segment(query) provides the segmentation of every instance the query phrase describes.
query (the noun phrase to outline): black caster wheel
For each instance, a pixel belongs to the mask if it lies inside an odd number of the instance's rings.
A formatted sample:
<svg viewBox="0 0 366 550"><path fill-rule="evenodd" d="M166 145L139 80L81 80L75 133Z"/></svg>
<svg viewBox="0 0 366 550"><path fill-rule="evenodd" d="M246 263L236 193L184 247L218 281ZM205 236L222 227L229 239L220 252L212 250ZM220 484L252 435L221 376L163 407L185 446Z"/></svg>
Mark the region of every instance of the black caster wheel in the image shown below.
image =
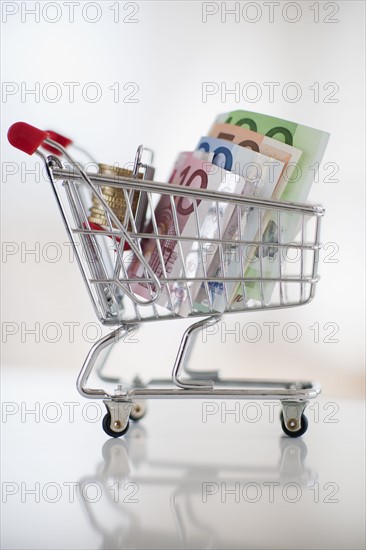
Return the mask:
<svg viewBox="0 0 366 550"><path fill-rule="evenodd" d="M295 438L300 437L307 431L308 427L308 421L305 415L303 413L301 416L301 428L295 431L290 430L286 427L284 419L283 412L281 412L281 416L280 417L282 429L285 434L290 437Z"/></svg>
<svg viewBox="0 0 366 550"><path fill-rule="evenodd" d="M147 411L146 406L147 405L143 403L137 401L133 403L132 408L130 414L130 419L136 422L143 418L145 415Z"/></svg>
<svg viewBox="0 0 366 550"><path fill-rule="evenodd" d="M103 420L102 425L105 432L108 435L115 438L120 437L126 434L129 428L129 422L128 422L126 427L123 431L119 432L112 430L110 426L111 420L111 416L109 412L104 416Z"/></svg>

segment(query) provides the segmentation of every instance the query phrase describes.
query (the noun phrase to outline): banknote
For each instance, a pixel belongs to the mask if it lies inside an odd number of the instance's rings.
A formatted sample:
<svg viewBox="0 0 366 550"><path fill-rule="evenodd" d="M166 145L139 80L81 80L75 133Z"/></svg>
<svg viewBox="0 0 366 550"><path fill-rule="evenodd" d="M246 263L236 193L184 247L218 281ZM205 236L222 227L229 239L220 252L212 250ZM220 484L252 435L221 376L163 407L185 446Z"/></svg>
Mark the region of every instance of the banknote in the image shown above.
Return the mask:
<svg viewBox="0 0 366 550"><path fill-rule="evenodd" d="M219 123L212 126L208 134L211 137L222 139L252 150L282 162L286 165L284 177L282 181L282 187L277 191L282 194L288 180L295 169L302 154L301 150L259 133L252 131L247 128L223 123Z"/></svg>
<svg viewBox="0 0 366 550"><path fill-rule="evenodd" d="M227 226L234 206L225 201L201 200L194 201L190 198L163 194L155 209L153 219L147 232L166 235L168 239L145 238L141 244L144 256L157 276L164 279L172 279L172 282L164 282L161 294L156 303L182 316L188 315L193 304L191 299L190 288L197 283L197 278L203 277L212 260L211 239L219 238L221 229ZM200 151L179 154L168 183L182 185L193 190L198 188L228 193L242 193L245 181L241 176L224 170L208 161L213 155ZM151 296L151 286L143 282L133 283L132 291L148 300ZM135 260L128 269L129 278L144 277L144 268ZM196 241L198 236L208 241ZM184 282L179 282L180 278L189 280ZM174 238L181 236L181 240Z"/></svg>
<svg viewBox="0 0 366 550"><path fill-rule="evenodd" d="M232 125L236 128L246 129L263 134L289 146L293 146L301 150L302 154L297 163L296 169L286 175L287 182L279 198L286 201L303 202L307 200L317 168L323 157L330 135L326 132L286 120L249 111L239 110L220 115L216 120L216 124ZM281 222L279 227L277 214L273 213L272 215L267 215L263 222L264 231L261 237L264 241L273 242L291 243L295 241L299 228L299 221L297 216L286 214L281 214ZM280 262L279 249L269 246L262 249L263 255L262 268L258 259L258 249L253 257L254 260L245 272L245 277L279 277L281 267ZM247 299L260 299L268 303L272 294L275 284L269 282L262 286L263 293L258 283L247 283L246 288ZM238 285L232 297L232 302L240 304L243 299L241 287Z"/></svg>
<svg viewBox="0 0 366 550"><path fill-rule="evenodd" d="M260 153L249 148L240 146L234 143L222 139L205 136L200 139L196 149L205 152L213 154L212 163L223 169L242 176L248 182L255 184L260 187L267 186L271 186L273 196L280 196L281 192L286 180L282 177L285 167L285 163Z"/></svg>
<svg viewBox="0 0 366 550"><path fill-rule="evenodd" d="M251 149L221 139L209 137L202 137L198 144L197 148L207 152L215 153L211 162L240 175L246 180L242 194L249 197L270 198L278 193L285 164L275 159L266 156ZM239 254L239 246L235 247L226 245L218 246L208 272L208 276L212 276L218 279L225 277L235 279L239 279L242 269L240 258L245 258L250 249L242 245ZM211 282L205 285L199 285L198 293L192 292L197 310L204 312L212 311L223 312L236 285L232 282ZM248 206L238 206L234 210L230 220L223 233L224 242L229 240L233 242L238 239L249 241L253 240L258 229L257 213Z"/></svg>
<svg viewBox="0 0 366 550"><path fill-rule="evenodd" d="M219 115L214 124L220 124L233 125L238 128L247 129L261 134L292 147L296 147L302 151L301 158L298 159L296 168L291 172L286 172L286 178L287 182L280 199L289 201L302 202L306 201L312 184L315 172L314 170L323 157L329 138L329 133L320 130L283 119L245 110L239 110Z"/></svg>

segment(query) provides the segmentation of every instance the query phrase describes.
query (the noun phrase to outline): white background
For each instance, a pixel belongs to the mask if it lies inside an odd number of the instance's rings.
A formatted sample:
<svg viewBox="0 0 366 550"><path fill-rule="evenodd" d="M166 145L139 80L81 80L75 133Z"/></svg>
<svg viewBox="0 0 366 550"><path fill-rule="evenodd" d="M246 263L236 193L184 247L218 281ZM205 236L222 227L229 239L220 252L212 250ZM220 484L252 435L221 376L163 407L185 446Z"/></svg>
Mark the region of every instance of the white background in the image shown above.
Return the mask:
<svg viewBox="0 0 366 550"><path fill-rule="evenodd" d="M113 3L103 2L96 5L83 2L75 6L74 22L69 22L70 12L65 3L39 3L40 22L27 10L35 9L35 2L3 3L3 77L2 129L3 176L2 189L2 238L13 255L3 255L2 317L6 332L14 329L15 335L3 335L5 364L67 368L76 372L90 344L98 335L98 326L75 263L70 263L66 235L49 186L44 178L25 173L36 161L10 147L5 138L8 126L21 119L41 128L57 129L94 154L98 161L123 164L132 160L137 146L141 142L156 150L157 179L165 179L179 150L192 150L200 136L205 134L218 113L243 107L292 120L327 131L332 135L320 170L319 182L314 184L309 200L323 203L327 209L322 237L323 243L331 243L323 253L320 268L322 278L315 301L305 308L276 312L229 316L225 320L228 331L251 322L258 323L263 333L258 343L248 343L243 336L228 336L224 348L219 334L198 352L197 361L217 362L231 373L247 372L257 376L291 375L318 378L332 391L359 391L363 370L363 226L364 222L363 137L363 48L364 2L344 2L328 5L318 2L319 15L305 2L276 5L272 17L268 5L241 3L239 16L227 14L217 3L206 8L199 2L142 2L137 5L120 3L118 16ZM184 322L150 325L137 337L143 345L124 346L123 357L146 370L170 369L179 336L185 326ZM238 82L243 96L217 94L202 100L203 82L216 82L220 89L233 89ZM288 322L299 325L303 334L296 344L288 343L281 333ZM297 82L302 97L294 103L284 98L288 82ZM133 87L123 90L125 83L137 83L136 103L122 102ZM280 322L274 343L270 343L265 321ZM101 91L101 99L93 104L95 88L85 86L95 81ZM256 96L255 88L245 86L252 81L261 87L257 102L248 101ZM116 104L111 86L118 81L121 95ZM67 82L76 82L74 101L70 101ZM70 344L68 323L76 322L74 342ZM39 343L25 331L35 327L38 322ZM277 82L272 102L265 82ZM319 323L320 343L314 342L313 323ZM55 88L47 85L55 82L62 96L54 103ZM325 163L337 163L339 170L328 183L333 168ZM52 263L56 251L49 243L57 243L60 260ZM219 11L203 22L205 10ZM332 81L340 90L327 99L334 86L326 87ZM319 82L319 100L310 87ZM39 247L37 256L21 253ZM157 338L164 353L155 354ZM25 92L40 86L37 96ZM294 88L288 88L288 97L293 98ZM49 323L58 323L59 329L53 329ZM324 342L329 336L338 343Z"/></svg>
<svg viewBox="0 0 366 550"><path fill-rule="evenodd" d="M76 3L73 23L65 2L2 2L2 73L3 87L1 127L2 173L2 239L9 254L2 255L3 402L2 436L3 482L33 487L35 483L79 483L86 477L102 485L115 479L139 484L139 504L114 507L107 498L91 508L79 502L70 503L65 493L57 504L29 496L22 502L20 491L8 498L3 507L3 548L298 548L364 548L363 445L364 331L364 1L279 3L270 22L269 7L262 2L240 2L240 20L223 12L235 2L209 4L216 13L203 22L201 2L138 2L137 23L122 22L135 8L121 1L119 22L114 22L113 2L80 2ZM323 398L308 407L309 429L302 441L282 437L277 413L270 421L263 406L258 423L243 417L237 424L232 415L223 418L219 412L204 424L200 401L150 401L147 418L131 429L124 440L107 440L98 419L89 421L84 414L93 403L79 398L73 382L88 350L101 333L76 264L69 261L66 235L48 182L25 170L36 168L35 160L10 147L6 140L7 128L18 120L68 135L102 162L123 164L131 161L140 142L156 150L157 179L166 179L178 152L192 149L219 113L241 108L262 112L328 131L332 135L309 200L326 206L322 243L335 243L321 253L320 272L322 277L314 301L304 308L226 316L219 332L197 347L192 358L196 366L220 367L225 375L319 379L323 386ZM138 341L117 345L110 362L110 373L168 376L186 321L148 323L134 338ZM271 505L264 497L255 505L246 502L223 504L217 495L206 506L199 497L203 481L235 483L278 481L282 490L288 481L300 485L303 497L296 506L281 498ZM202 101L202 86L207 81L232 90L236 82L244 92L248 83L256 82L263 94L256 101L217 94ZM246 342L241 333L249 322L257 323L263 334L257 343ZM100 100L92 104L80 91L93 81L103 91ZM302 330L298 343L287 342L281 332L289 322ZM296 82L303 94L293 103L281 95L289 82ZM137 103L124 102L128 82L138 83ZM54 242L62 255L57 263L46 259ZM326 503L330 483L338 488L337 503ZM277 322L275 341L271 344L265 322ZM325 163L337 163L339 170L330 183ZM56 83L62 93L58 101L52 102L52 90L47 83ZM77 82L74 102L69 100L66 82ZM269 100L267 82L278 82L273 102ZM331 82L339 88L331 103L324 101L334 87L323 89ZM114 102L110 86L120 83L120 101ZM76 403L75 421L71 420L65 403ZM313 482L320 484L320 502L314 500ZM40 21L25 11L39 5ZM320 342L314 342L314 323L320 324ZM321 95L317 102L311 88L318 81ZM40 97L23 93L40 85ZM39 343L26 331L34 328L40 333ZM69 323L76 323L73 341L69 338ZM49 341L56 335L50 324L59 326L56 343ZM238 330L242 336L226 335L223 331ZM229 408L233 402L218 402L218 407ZM314 22L314 9L319 7L319 22ZM61 410L60 420L52 421L55 411ZM109 457L118 471L109 471ZM328 342L335 326L334 342ZM35 255L23 253L39 248Z"/></svg>

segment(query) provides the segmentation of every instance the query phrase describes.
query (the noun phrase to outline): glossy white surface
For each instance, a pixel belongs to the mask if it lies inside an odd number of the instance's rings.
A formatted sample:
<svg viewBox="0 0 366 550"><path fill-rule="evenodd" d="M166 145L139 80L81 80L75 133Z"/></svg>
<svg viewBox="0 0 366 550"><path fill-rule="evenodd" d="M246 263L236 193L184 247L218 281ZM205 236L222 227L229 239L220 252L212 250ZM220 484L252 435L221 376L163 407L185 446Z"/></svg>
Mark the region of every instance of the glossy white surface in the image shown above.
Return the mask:
<svg viewBox="0 0 366 550"><path fill-rule="evenodd" d="M203 422L200 401L151 401L148 415L121 440L109 440L92 414L104 415L104 407L82 400L74 389L77 371L89 345L102 335L70 249L52 193L36 159L27 157L1 139L5 173L2 182L2 238L13 250L2 261L3 361L12 367L2 371L2 548L8 550L130 548L364 549L364 402L339 396L361 395L364 385L364 274L362 221L364 217L363 136L364 100L364 2L264 2L257 24L229 15L223 19L225 2L138 1L138 23L124 23L133 2L3 2L4 9L15 14L3 17L2 79L19 90L3 100L1 137L17 119L68 135L102 162L123 165L132 160L140 142L156 150L157 179L166 180L178 151L191 150L219 113L245 108L327 130L332 136L309 199L326 205L319 270L322 277L316 299L308 307L225 318L219 334L197 349L196 365L223 367L232 377L248 371L254 376L315 377L331 392L308 411L310 426L302 441L284 439L277 417L270 423L268 406L260 408L258 422L251 422L258 409L239 404L240 422L216 413ZM143 365L143 373L168 374L183 330L182 323L153 324L137 334L135 343L116 353L110 373ZM20 89L44 89L53 81L62 89L61 101L51 102L43 93L37 102L31 91L24 99ZM33 6L49 6L48 17L55 17L55 3L62 11L57 23L21 14ZM80 91L94 80L103 92L98 103L87 101ZM246 323L256 323L263 335L256 344L241 336ZM84 4L100 4L101 19L92 24L82 15ZM204 83L213 83L219 90L239 88L241 95L216 93L203 101ZM283 330L289 323L298 327L302 336L296 345L283 338ZM292 82L302 90L299 101L285 101L284 92ZM260 87L260 100L247 101L243 92L250 83ZM138 86L137 103L124 102L127 82ZM286 5L292 18L297 5L302 13L296 25L282 16ZM204 23L203 3L220 9ZM74 101L69 101L67 83L78 83ZM268 323L277 323L275 342L269 339ZM69 21L67 4L75 4L75 20ZM121 94L117 104L110 86L119 85ZM244 2L253 18L258 2ZM225 503L223 490L239 488L239 497L229 493ZM120 483L119 502L113 501L115 482ZM216 492L203 502L202 487ZM128 494L135 489L137 502L128 502ZM118 23L113 19L117 3L121 9ZM270 84L276 84L274 101L269 96ZM89 492L79 495L84 483L90 483ZM55 262L52 244L56 245L60 257ZM270 5L275 10L274 22L269 19Z"/></svg>
<svg viewBox="0 0 366 550"><path fill-rule="evenodd" d="M201 401L150 401L147 416L138 424L134 424L124 439L108 440L95 416L104 415L104 404L80 400L74 388L74 377L69 371L51 370L3 369L2 470L2 549L190 548L353 549L364 548L364 410L362 401L333 399L326 395L308 410L309 429L302 440L283 438L278 418L278 406L274 405L274 421L270 422L270 407L239 404L240 422L236 423L234 415L225 414L236 402L218 403L220 412L207 416L204 423Z"/></svg>

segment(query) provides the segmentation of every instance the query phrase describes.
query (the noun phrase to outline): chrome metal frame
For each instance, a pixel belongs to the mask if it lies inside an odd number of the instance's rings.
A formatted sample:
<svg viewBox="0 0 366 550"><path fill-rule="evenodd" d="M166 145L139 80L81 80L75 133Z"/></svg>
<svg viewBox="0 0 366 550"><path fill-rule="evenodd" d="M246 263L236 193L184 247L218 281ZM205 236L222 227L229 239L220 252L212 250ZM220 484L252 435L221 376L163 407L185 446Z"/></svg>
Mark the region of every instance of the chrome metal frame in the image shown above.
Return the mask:
<svg viewBox="0 0 366 550"><path fill-rule="evenodd" d="M37 153L43 159L69 238L72 243L83 278L96 313L102 324L118 326L93 346L87 356L77 380L77 389L84 398L103 399L110 414L110 429L117 434L125 431L135 403L154 398L277 399L282 401L284 422L289 431L297 431L301 426L301 417L308 401L321 393L319 384L312 382L279 382L252 380L223 380L216 371L208 372L193 371L186 365L188 353L197 331L220 322L221 314L213 310L207 285L218 282L224 285L225 293L227 283L240 283L243 288L243 303L240 309L233 310L226 297L225 314L240 311L274 309L304 305L313 299L319 278L317 273L320 243L320 222L325 210L320 206L261 199L185 187L143 179L114 177L87 173L76 163L64 148L51 139L45 139L46 143L58 149L73 169L65 168L59 159L52 156L46 157L37 149ZM159 381L152 381L146 386L133 384L129 386L119 384L113 392L88 387L88 380L103 350L110 351L112 345L135 328L137 324L148 321L179 318L173 306L162 315L155 305L165 286L171 299L170 285L177 282L186 289L190 307L189 317L205 317L192 325L184 332L173 367L170 387L154 387ZM259 252L260 277L245 277L244 270L239 277L222 276L216 277L206 273L195 279L205 288L210 306L207 314L194 310L189 288L192 279L184 274L178 278L171 278L164 267L161 244L167 236L158 232L153 205L152 195L169 195L176 231L175 235L168 237L177 242L182 261L182 243L187 240L197 242L203 255L203 243L211 242L219 248L222 271L225 275L225 268L222 260L223 246L255 246ZM264 212L276 212L280 227L281 215L290 214L298 216L300 224L300 242L289 243L275 242L268 244L260 233L259 240L249 241L244 239L241 229L236 239L223 238L219 226L219 237L209 239L200 233L197 211L198 204L204 200L214 204L218 213L219 203L231 204L240 218L241 208L257 211L260 226ZM286 276L280 259L280 275L276 277L264 276L262 271L263 251L270 246L278 251L294 249L301 253L300 272L295 276ZM147 194L153 231L148 232L137 229L129 198L133 191ZM175 200L178 196L191 200L197 221L196 235L184 235L179 231ZM144 270L143 282L149 289L150 299L143 299L134 292L133 286L141 282L141 278L129 275L124 263L123 255L126 243ZM108 206L103 196L103 186L123 188L127 209L126 216L123 223ZM88 221L88 203L92 193L97 197L107 216L109 226L101 231L92 229ZM162 276L158 276L145 257L141 245L142 239L155 239L162 267ZM98 241L101 237L113 244L116 258L112 277L109 272ZM262 298L252 306L245 297L245 283L259 283ZM278 303L265 302L263 298L264 284L279 284L280 298ZM145 177L154 171L140 161L144 150L141 145L137 151L133 173L135 177L141 168L145 169ZM292 302L286 298L287 285L298 285L301 289L300 297ZM86 262L79 248L80 242L84 248L91 248L95 262ZM313 238L305 240L305 227L308 219L314 220ZM311 273L305 274L305 253L312 254ZM128 299L133 313L125 314ZM87 200L83 194L83 187L89 194ZM132 231L127 230L131 223Z"/></svg>

